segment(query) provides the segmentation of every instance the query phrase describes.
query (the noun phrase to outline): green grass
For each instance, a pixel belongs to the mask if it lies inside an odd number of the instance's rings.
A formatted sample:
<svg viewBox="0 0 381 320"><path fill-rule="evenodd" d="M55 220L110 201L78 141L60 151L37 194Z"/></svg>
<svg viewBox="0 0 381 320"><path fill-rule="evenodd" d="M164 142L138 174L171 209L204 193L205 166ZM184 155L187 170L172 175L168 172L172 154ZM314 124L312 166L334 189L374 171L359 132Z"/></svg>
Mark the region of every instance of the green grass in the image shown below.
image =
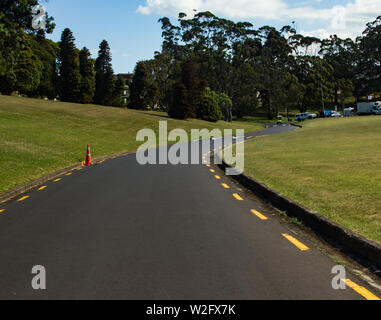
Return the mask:
<svg viewBox="0 0 381 320"><path fill-rule="evenodd" d="M134 151L140 146L141 142L136 142L136 135L139 130L145 128L151 128L158 132L158 121L167 119L169 130L176 128L182 128L188 131L192 129L214 129L244 129L248 131L260 130L261 124L249 122L236 122L229 124L221 121L216 124L198 120L181 121L170 119L163 113L138 111L90 105L83 105L4 96L0 96L0 194L17 186L25 184L58 169L83 161L85 157L87 144L91 144L93 158L123 152Z"/></svg>
<svg viewBox="0 0 381 320"><path fill-rule="evenodd" d="M318 212L326 217L375 241L381 243L381 117L356 117L340 119L320 119L305 122L303 129L284 134L264 137L246 144L245 162L246 173L292 199Z"/></svg>

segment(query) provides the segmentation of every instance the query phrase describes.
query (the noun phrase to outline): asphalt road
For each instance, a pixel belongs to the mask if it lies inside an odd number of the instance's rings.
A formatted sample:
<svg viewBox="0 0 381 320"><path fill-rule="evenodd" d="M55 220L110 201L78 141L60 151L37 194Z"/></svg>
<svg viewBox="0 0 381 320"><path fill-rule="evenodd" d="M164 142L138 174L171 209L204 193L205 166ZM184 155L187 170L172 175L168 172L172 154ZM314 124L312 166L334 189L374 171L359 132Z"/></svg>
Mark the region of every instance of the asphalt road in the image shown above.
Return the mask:
<svg viewBox="0 0 381 320"><path fill-rule="evenodd" d="M364 299L350 287L345 290L332 290L332 267L336 264L298 235L293 234L271 214L272 210L254 197L249 197L216 167L201 165L138 165L132 154L62 176L62 180L49 182L43 190L37 189L25 195L29 197L21 201L15 200L0 206L5 211L0 214L0 299L9 299L243 299ZM47 291L32 290L32 268L36 265L44 266L47 273ZM282 235L290 235L311 249L303 252ZM249 136L278 133L290 130L290 127L275 127ZM359 285L370 288L355 276L348 273L347 277ZM269 219L262 220L252 213L253 208ZM238 200L233 194L239 195L243 200Z"/></svg>

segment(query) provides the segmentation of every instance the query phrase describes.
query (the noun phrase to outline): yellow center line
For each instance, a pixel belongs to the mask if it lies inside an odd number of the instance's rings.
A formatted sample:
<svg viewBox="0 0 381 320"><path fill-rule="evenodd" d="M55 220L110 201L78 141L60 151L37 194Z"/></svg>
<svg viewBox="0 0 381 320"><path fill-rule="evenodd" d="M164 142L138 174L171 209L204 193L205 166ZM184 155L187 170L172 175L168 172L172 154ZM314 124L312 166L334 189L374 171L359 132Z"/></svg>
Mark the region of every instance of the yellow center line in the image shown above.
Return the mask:
<svg viewBox="0 0 381 320"><path fill-rule="evenodd" d="M218 181L219 179L220 181L221 177L217 175L215 177Z"/></svg>
<svg viewBox="0 0 381 320"><path fill-rule="evenodd" d="M29 198L29 196L25 196L17 200L19 202L23 201Z"/></svg>
<svg viewBox="0 0 381 320"><path fill-rule="evenodd" d="M347 286L354 290L356 292L363 297L368 300L381 300L381 299L369 291L365 288L360 286L353 282L349 279L344 279L346 280L343 280Z"/></svg>
<svg viewBox="0 0 381 320"><path fill-rule="evenodd" d="M215 170L214 169L210 169L211 174L212 173L215 173Z"/></svg>
<svg viewBox="0 0 381 320"><path fill-rule="evenodd" d="M233 196L236 200L241 201L243 201L243 198L239 195L236 193L234 194L233 195Z"/></svg>
<svg viewBox="0 0 381 320"><path fill-rule="evenodd" d="M305 245L293 237L287 234L282 234L283 236L284 237L294 245L302 251L306 251L310 249L310 248Z"/></svg>
<svg viewBox="0 0 381 320"><path fill-rule="evenodd" d="M253 209L250 211L260 219L263 220L268 220L268 218L259 212Z"/></svg>
<svg viewBox="0 0 381 320"><path fill-rule="evenodd" d="M46 187L47 189L47 186L43 186L39 188L38 191L41 191L45 189Z"/></svg>
<svg viewBox="0 0 381 320"><path fill-rule="evenodd" d="M223 187L226 189L230 189L230 188L227 184L223 183L222 186Z"/></svg>
<svg viewBox="0 0 381 320"><path fill-rule="evenodd" d="M63 179L59 178L53 181L54 182L58 182L62 180Z"/></svg>

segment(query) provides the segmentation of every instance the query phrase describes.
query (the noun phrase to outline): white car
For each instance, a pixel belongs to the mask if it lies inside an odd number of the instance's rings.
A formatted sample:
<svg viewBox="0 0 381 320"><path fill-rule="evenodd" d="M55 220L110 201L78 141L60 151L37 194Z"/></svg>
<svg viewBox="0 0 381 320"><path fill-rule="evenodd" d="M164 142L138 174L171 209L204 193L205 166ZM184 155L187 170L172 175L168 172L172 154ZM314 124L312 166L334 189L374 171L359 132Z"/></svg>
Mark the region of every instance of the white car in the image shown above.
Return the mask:
<svg viewBox="0 0 381 320"><path fill-rule="evenodd" d="M342 117L342 114L338 112L335 111L331 113L331 117Z"/></svg>

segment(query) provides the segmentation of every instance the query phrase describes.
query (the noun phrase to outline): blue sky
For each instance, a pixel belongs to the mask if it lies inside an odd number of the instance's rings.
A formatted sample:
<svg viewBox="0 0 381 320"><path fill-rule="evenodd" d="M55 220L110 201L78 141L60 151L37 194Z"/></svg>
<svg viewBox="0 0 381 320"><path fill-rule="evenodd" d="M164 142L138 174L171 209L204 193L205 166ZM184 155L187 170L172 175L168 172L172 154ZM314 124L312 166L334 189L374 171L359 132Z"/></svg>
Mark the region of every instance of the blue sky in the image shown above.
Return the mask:
<svg viewBox="0 0 381 320"><path fill-rule="evenodd" d="M107 1L95 0L50 0L43 4L51 16L55 17L56 28L54 34L49 36L53 40L58 41L64 28L69 27L74 33L77 47L81 48L85 46L95 53L100 42L105 39L109 42L113 55L113 65L116 73L132 72L137 61L152 58L154 51L160 50L162 40L160 25L157 20L163 16L168 16L174 19L179 11L192 14L194 8L200 11L209 10L220 16L237 21L251 21L255 26L270 25L277 27L288 25L295 20L297 24L298 32L323 38L335 33L342 37L355 37L361 34L367 22L372 21L381 14L381 0L224 0L111 0Z"/></svg>

